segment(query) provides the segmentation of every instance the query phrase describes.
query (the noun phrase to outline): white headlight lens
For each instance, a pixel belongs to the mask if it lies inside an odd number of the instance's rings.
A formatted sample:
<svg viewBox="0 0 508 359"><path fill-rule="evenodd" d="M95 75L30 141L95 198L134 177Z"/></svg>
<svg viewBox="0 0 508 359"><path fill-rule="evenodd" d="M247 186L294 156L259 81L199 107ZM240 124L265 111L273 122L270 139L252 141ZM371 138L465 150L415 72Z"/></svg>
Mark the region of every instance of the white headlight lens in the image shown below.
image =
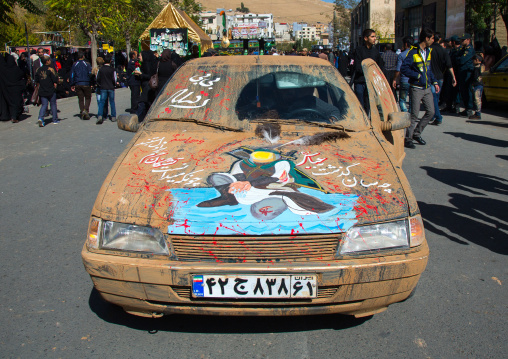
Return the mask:
<svg viewBox="0 0 508 359"><path fill-rule="evenodd" d="M102 239L101 248L113 249L129 251L142 252L165 255L169 255L168 247L163 234L160 230L154 228L139 226L131 224L118 223L109 221L104 221L103 226Z"/></svg>
<svg viewBox="0 0 508 359"><path fill-rule="evenodd" d="M377 250L393 248L409 248L408 241L408 226L406 220L385 223L366 226L353 227L347 231L343 238L339 253L340 255L351 253Z"/></svg>

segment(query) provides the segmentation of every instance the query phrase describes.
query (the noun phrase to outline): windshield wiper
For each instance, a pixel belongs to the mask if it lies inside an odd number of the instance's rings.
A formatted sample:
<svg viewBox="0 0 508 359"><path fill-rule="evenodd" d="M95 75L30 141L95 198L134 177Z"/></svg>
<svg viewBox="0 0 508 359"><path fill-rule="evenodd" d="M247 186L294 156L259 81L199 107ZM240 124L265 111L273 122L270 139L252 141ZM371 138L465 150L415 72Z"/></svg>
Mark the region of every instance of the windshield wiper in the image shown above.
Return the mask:
<svg viewBox="0 0 508 359"><path fill-rule="evenodd" d="M154 118L149 120L149 122L165 121L184 122L194 123L200 125L214 128L218 129L222 131L241 132L245 132L243 131L245 130L226 126L223 125L210 122L206 122L201 120L189 118L173 118L157 117L159 118Z"/></svg>

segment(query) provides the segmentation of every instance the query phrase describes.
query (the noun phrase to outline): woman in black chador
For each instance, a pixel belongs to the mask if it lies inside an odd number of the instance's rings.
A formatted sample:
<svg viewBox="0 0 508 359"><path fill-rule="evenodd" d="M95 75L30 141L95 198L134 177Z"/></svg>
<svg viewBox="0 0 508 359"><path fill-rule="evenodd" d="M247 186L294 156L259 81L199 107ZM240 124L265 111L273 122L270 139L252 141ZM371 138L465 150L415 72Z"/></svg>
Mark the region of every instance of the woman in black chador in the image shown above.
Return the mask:
<svg viewBox="0 0 508 359"><path fill-rule="evenodd" d="M13 56L8 54L4 55L0 55L0 119L4 121L10 120L14 123L18 122L23 109L23 93L25 89L26 83L23 71L18 66Z"/></svg>

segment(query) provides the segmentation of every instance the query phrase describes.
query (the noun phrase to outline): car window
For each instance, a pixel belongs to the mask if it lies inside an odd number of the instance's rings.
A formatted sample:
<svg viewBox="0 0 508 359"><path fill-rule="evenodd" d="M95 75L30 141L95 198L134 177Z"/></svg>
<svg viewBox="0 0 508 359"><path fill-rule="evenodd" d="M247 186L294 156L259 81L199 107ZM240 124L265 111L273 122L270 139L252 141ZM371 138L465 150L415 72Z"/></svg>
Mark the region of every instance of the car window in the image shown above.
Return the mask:
<svg viewBox="0 0 508 359"><path fill-rule="evenodd" d="M338 122L346 119L349 108L344 91L321 78L311 75L288 71L281 71L267 74L249 81L240 92L236 106L236 110L240 120L252 120L268 118L283 119L293 119L307 121L328 122Z"/></svg>
<svg viewBox="0 0 508 359"><path fill-rule="evenodd" d="M362 130L368 128L367 119L358 102L348 85L333 67L310 65L258 65L244 66L236 64L218 67L211 67L202 63L195 65L190 64L182 67L167 84L152 107L147 117L152 120L183 118L200 120L234 128L245 128L250 121L264 119L296 120L326 123L336 123L353 130Z"/></svg>
<svg viewBox="0 0 508 359"><path fill-rule="evenodd" d="M496 67L495 71L498 72L508 72L508 57L507 57Z"/></svg>

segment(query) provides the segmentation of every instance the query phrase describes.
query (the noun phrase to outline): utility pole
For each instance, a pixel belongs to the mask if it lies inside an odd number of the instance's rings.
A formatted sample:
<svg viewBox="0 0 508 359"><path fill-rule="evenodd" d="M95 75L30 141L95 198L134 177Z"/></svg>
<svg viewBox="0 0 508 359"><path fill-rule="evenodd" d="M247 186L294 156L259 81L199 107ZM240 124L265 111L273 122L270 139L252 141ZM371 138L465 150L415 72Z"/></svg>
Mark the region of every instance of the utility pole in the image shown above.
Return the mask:
<svg viewBox="0 0 508 359"><path fill-rule="evenodd" d="M337 30L336 21L336 12L334 9L333 16L333 27L332 25L333 32L332 37L333 35L333 46L335 49L338 42L338 39L336 39Z"/></svg>

